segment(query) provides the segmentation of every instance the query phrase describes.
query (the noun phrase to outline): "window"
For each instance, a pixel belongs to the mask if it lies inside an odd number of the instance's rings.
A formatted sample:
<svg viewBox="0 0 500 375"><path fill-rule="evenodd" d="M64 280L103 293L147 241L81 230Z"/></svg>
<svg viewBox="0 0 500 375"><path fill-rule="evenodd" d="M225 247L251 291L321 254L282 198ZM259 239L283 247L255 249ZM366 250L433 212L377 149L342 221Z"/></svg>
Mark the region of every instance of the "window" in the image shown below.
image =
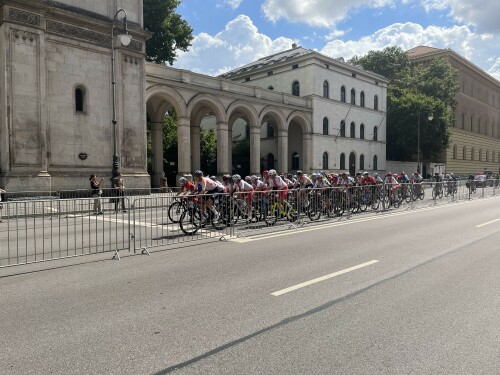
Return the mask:
<svg viewBox="0 0 500 375"><path fill-rule="evenodd" d="M248 141L250 138L250 128L248 124L247 124L245 128L245 136Z"/></svg>
<svg viewBox="0 0 500 375"><path fill-rule="evenodd" d="M360 155L359 164L359 168L360 170L364 170L365 169L364 162L364 155L362 154Z"/></svg>
<svg viewBox="0 0 500 375"><path fill-rule="evenodd" d="M465 129L465 115L462 111L462 121L461 125L462 129Z"/></svg>
<svg viewBox="0 0 500 375"><path fill-rule="evenodd" d="M473 147L471 150L471 159L469 160L473 161L474 159L474 155L475 151Z"/></svg>
<svg viewBox="0 0 500 375"><path fill-rule="evenodd" d="M345 137L345 121L343 120L341 121L340 130L340 135L341 137Z"/></svg>
<svg viewBox="0 0 500 375"><path fill-rule="evenodd" d="M466 155L467 153L465 145L463 148L463 155L462 159L465 160L466 160Z"/></svg>
<svg viewBox="0 0 500 375"><path fill-rule="evenodd" d="M360 95L360 105L361 107L365 107L365 95L363 91L362 91Z"/></svg>
<svg viewBox="0 0 500 375"><path fill-rule="evenodd" d="M292 155L292 162L291 160L292 169L296 170L300 169L299 161L299 154L296 152L295 151Z"/></svg>
<svg viewBox="0 0 500 375"><path fill-rule="evenodd" d="M75 103L75 112L80 113L86 113L86 91L84 87L82 86L77 86L75 89L74 95Z"/></svg>
<svg viewBox="0 0 500 375"><path fill-rule="evenodd" d="M328 153L326 152L323 153L322 164L322 168L323 170L327 170L329 169L328 162Z"/></svg>
<svg viewBox="0 0 500 375"><path fill-rule="evenodd" d="M375 95L374 100L374 110L378 110L378 97L379 96Z"/></svg>
<svg viewBox="0 0 500 375"><path fill-rule="evenodd" d="M457 147L455 144L453 147L453 152L452 157L453 159L457 159Z"/></svg>
<svg viewBox="0 0 500 375"><path fill-rule="evenodd" d="M268 71L267 75L270 76L274 75L273 74L273 71Z"/></svg>
<svg viewBox="0 0 500 375"><path fill-rule="evenodd" d="M360 139L365 139L364 132L365 129L364 124L361 124L360 127Z"/></svg>
<svg viewBox="0 0 500 375"><path fill-rule="evenodd" d="M323 97L325 98L329 98L329 83L325 80L323 84Z"/></svg>
<svg viewBox="0 0 500 375"><path fill-rule="evenodd" d="M486 162L487 162L491 161L489 159L489 150L487 150L486 153Z"/></svg>
<svg viewBox="0 0 500 375"><path fill-rule="evenodd" d="M298 69L299 65L298 64L294 64L293 66L292 64L292 69Z"/></svg>
<svg viewBox="0 0 500 375"><path fill-rule="evenodd" d="M267 124L267 138L274 138L274 128L272 124L268 123Z"/></svg>
<svg viewBox="0 0 500 375"><path fill-rule="evenodd" d="M350 129L350 138L355 138L355 123L353 122L351 122Z"/></svg>
<svg viewBox="0 0 500 375"><path fill-rule="evenodd" d="M354 87L352 90L351 88L351 104L354 105L356 104L356 95Z"/></svg>
<svg viewBox="0 0 500 375"><path fill-rule="evenodd" d="M268 90L274 90L274 88L271 84L271 86L268 86Z"/></svg>
<svg viewBox="0 0 500 375"><path fill-rule="evenodd" d="M342 86L341 89L341 102L346 102L346 91L344 86Z"/></svg>
<svg viewBox="0 0 500 375"><path fill-rule="evenodd" d="M378 170L378 164L377 166L378 159L376 155L373 158L373 170Z"/></svg>
<svg viewBox="0 0 500 375"><path fill-rule="evenodd" d="M483 153L481 148L479 151L479 161L484 161L482 160L483 158Z"/></svg>
<svg viewBox="0 0 500 375"><path fill-rule="evenodd" d="M245 80L245 82L249 82L250 81L250 77L246 77Z"/></svg>
<svg viewBox="0 0 500 375"><path fill-rule="evenodd" d="M323 135L328 135L329 133L329 122L327 118L325 117L323 120Z"/></svg>
<svg viewBox="0 0 500 375"><path fill-rule="evenodd" d="M378 129L376 125L374 128L373 135L373 139L374 141L378 141Z"/></svg>
<svg viewBox="0 0 500 375"><path fill-rule="evenodd" d="M345 170L345 155L343 152L340 156L340 168L341 170Z"/></svg>
<svg viewBox="0 0 500 375"><path fill-rule="evenodd" d="M292 85L292 95L295 96L300 96L300 83L298 81L294 81Z"/></svg>
<svg viewBox="0 0 500 375"><path fill-rule="evenodd" d="M352 77L356 78L356 73L352 73Z"/></svg>

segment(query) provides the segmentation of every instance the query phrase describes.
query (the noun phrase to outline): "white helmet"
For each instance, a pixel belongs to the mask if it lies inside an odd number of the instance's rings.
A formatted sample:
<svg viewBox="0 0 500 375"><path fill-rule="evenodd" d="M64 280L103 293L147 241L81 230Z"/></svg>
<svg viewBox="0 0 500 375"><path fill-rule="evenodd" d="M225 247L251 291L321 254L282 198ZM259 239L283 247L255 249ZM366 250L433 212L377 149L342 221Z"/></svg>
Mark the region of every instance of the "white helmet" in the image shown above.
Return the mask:
<svg viewBox="0 0 500 375"><path fill-rule="evenodd" d="M188 180L184 177L180 177L179 179L179 183L182 185Z"/></svg>
<svg viewBox="0 0 500 375"><path fill-rule="evenodd" d="M277 173L276 170L272 169L270 171L269 169L269 173L268 171L269 176L276 176Z"/></svg>
<svg viewBox="0 0 500 375"><path fill-rule="evenodd" d="M241 180L241 176L237 174L236 174L232 176L233 181L236 182L240 180Z"/></svg>

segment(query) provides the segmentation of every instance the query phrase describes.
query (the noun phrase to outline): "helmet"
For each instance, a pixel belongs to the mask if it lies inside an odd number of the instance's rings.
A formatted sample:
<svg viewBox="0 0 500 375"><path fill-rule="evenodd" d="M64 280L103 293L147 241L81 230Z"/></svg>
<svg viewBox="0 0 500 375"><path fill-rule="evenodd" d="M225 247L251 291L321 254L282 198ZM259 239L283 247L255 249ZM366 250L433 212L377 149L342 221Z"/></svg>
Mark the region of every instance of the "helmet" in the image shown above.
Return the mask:
<svg viewBox="0 0 500 375"><path fill-rule="evenodd" d="M287 175L288 180L289 179L293 178L293 174L289 173Z"/></svg>
<svg viewBox="0 0 500 375"><path fill-rule="evenodd" d="M251 181L251 177L249 176L245 176L244 180L245 178L245 181L250 182Z"/></svg>
<svg viewBox="0 0 500 375"><path fill-rule="evenodd" d="M216 176L210 176L210 178L213 182L214 181L217 179Z"/></svg>
<svg viewBox="0 0 500 375"><path fill-rule="evenodd" d="M262 173L262 175L268 174L270 172L268 170L264 170Z"/></svg>
<svg viewBox="0 0 500 375"><path fill-rule="evenodd" d="M356 175L357 176L361 176L361 172L357 172Z"/></svg>
<svg viewBox="0 0 500 375"><path fill-rule="evenodd" d="M179 180L179 182L182 186L185 182L186 184L187 179L184 177L180 177Z"/></svg>
<svg viewBox="0 0 500 375"><path fill-rule="evenodd" d="M275 176L277 174L276 170L272 169L268 171L268 174L271 176Z"/></svg>
<svg viewBox="0 0 500 375"><path fill-rule="evenodd" d="M303 171L302 170L298 170L297 172L297 176L302 176L303 175Z"/></svg>
<svg viewBox="0 0 500 375"><path fill-rule="evenodd" d="M414 172L414 175L418 175L418 172Z"/></svg>
<svg viewBox="0 0 500 375"><path fill-rule="evenodd" d="M392 176L392 173L390 171L386 173L386 176Z"/></svg>
<svg viewBox="0 0 500 375"><path fill-rule="evenodd" d="M292 177L293 179L297 179L297 175L293 175Z"/></svg>
<svg viewBox="0 0 500 375"><path fill-rule="evenodd" d="M366 170L363 174L364 176L368 176L369 174Z"/></svg>
<svg viewBox="0 0 500 375"><path fill-rule="evenodd" d="M259 178L255 175L251 175L253 176L250 176L251 181L254 181L258 179Z"/></svg>
<svg viewBox="0 0 500 375"><path fill-rule="evenodd" d="M446 174L446 176L444 177L449 178L450 176L450 174Z"/></svg>
<svg viewBox="0 0 500 375"><path fill-rule="evenodd" d="M225 182L231 179L231 176L227 174L226 174L222 176L224 182Z"/></svg>
<svg viewBox="0 0 500 375"><path fill-rule="evenodd" d="M241 176L237 174L236 174L232 176L233 181L236 182L240 180L241 180Z"/></svg>
<svg viewBox="0 0 500 375"><path fill-rule="evenodd" d="M374 177L378 177L378 173L374 173Z"/></svg>
<svg viewBox="0 0 500 375"><path fill-rule="evenodd" d="M200 170L196 170L193 175L196 177L200 177L200 176L202 177L203 176L203 172Z"/></svg>

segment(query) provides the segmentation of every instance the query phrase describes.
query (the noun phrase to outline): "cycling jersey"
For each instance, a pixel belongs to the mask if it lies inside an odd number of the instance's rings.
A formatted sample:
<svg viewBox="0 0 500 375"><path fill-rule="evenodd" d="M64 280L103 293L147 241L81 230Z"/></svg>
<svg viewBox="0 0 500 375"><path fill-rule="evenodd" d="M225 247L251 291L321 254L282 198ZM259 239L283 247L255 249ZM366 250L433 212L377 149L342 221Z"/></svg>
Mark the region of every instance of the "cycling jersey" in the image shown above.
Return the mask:
<svg viewBox="0 0 500 375"><path fill-rule="evenodd" d="M273 189L280 190L286 190L288 187L281 177L277 176L269 180Z"/></svg>
<svg viewBox="0 0 500 375"><path fill-rule="evenodd" d="M194 194L196 192L196 188L194 184L189 181L186 181L185 183L181 185L180 190L180 192L189 192Z"/></svg>
<svg viewBox="0 0 500 375"><path fill-rule="evenodd" d="M362 186L369 185L376 185L377 182L376 181L372 176L367 176L362 178L361 183Z"/></svg>
<svg viewBox="0 0 500 375"><path fill-rule="evenodd" d="M240 191L254 191L253 187L250 184L243 180L240 180L234 184L235 188L235 190Z"/></svg>

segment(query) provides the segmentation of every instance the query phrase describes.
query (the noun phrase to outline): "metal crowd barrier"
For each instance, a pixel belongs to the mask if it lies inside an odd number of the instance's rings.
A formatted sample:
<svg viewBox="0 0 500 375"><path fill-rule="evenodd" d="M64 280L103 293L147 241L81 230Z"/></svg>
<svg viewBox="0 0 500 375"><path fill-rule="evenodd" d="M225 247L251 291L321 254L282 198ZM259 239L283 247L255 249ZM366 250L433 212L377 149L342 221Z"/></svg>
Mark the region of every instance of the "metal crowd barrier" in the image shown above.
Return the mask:
<svg viewBox="0 0 500 375"><path fill-rule="evenodd" d="M242 192L201 197L190 195L177 196L177 192L120 197L99 197L64 199L30 199L2 202L0 230L0 268L9 266L61 258L114 251L114 257L119 258L120 251L149 253L149 249L157 247L184 244L197 241L211 241L262 233L293 229L324 222L347 220L355 215L371 215L397 210L407 210L497 195L498 184L486 186L460 181L455 184L426 182L419 184L401 184L397 187L388 184L364 187L331 187L320 189ZM210 208L203 201L209 201L214 204ZM103 211L103 215L94 215L99 209Z"/></svg>

